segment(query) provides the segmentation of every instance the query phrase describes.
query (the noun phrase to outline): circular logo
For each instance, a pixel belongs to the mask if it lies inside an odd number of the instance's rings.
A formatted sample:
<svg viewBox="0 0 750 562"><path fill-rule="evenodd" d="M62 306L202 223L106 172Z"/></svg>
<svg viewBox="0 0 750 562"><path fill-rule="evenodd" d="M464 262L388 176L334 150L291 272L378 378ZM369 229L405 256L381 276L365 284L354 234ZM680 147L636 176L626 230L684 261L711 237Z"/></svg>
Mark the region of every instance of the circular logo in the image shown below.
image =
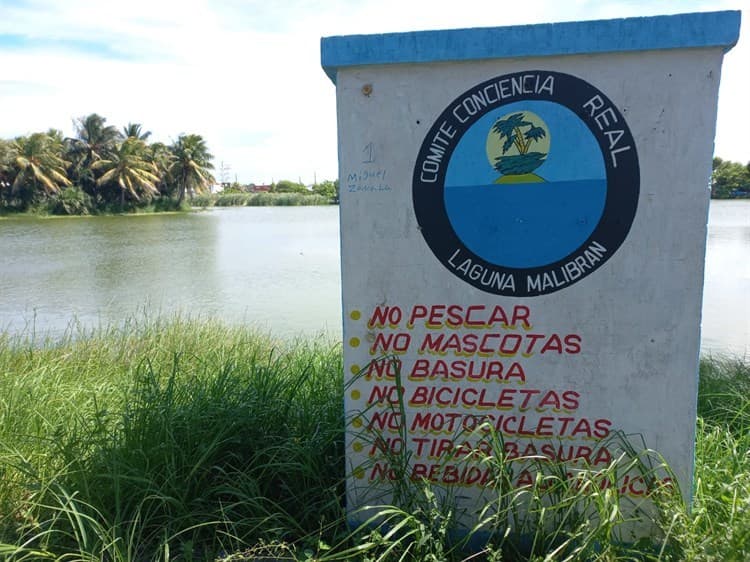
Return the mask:
<svg viewBox="0 0 750 562"><path fill-rule="evenodd" d="M454 100L441 114L424 138L413 173L413 203L418 224L431 251L452 273L480 290L500 295L526 297L552 293L579 281L603 265L619 248L627 236L635 216L639 193L640 174L635 143L622 114L602 92L583 80L572 75L547 71L526 71L497 77L472 87Z"/></svg>

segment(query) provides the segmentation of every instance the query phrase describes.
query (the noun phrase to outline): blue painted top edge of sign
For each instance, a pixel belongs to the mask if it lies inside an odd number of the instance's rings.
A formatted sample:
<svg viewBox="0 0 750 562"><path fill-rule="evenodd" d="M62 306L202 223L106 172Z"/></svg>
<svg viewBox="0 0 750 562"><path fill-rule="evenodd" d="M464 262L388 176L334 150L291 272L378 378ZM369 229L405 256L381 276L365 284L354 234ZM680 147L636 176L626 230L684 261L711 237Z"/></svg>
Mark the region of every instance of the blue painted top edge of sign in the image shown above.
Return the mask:
<svg viewBox="0 0 750 562"><path fill-rule="evenodd" d="M338 69L354 66L472 60L599 53L709 47L723 47L726 52L738 41L741 15L739 11L719 11L673 15L497 27L325 37L321 39L321 65L335 84Z"/></svg>

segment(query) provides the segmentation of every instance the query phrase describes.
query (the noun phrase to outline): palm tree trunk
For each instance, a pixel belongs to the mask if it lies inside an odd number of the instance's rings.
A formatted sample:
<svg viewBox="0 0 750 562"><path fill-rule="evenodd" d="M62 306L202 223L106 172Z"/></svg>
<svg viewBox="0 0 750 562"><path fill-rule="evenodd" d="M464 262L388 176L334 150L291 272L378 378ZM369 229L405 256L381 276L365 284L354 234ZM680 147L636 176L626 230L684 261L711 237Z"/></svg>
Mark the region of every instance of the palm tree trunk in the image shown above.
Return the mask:
<svg viewBox="0 0 750 562"><path fill-rule="evenodd" d="M186 175L186 171L183 170L181 179L180 184L179 196L178 197L177 206L180 207L185 197L186 188L187 180Z"/></svg>

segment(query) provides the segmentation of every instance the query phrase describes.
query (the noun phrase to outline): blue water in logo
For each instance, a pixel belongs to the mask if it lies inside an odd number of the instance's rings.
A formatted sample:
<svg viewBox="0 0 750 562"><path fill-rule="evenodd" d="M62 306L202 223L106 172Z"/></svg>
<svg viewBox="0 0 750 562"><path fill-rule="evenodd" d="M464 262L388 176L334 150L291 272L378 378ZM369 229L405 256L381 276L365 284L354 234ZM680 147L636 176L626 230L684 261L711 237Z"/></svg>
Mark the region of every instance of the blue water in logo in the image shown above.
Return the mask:
<svg viewBox="0 0 750 562"><path fill-rule="evenodd" d="M446 210L453 229L467 248L487 261L496 265L515 268L527 268L543 266L562 259L583 244L595 229L603 213L606 197L606 180L602 179L510 184L494 184L462 186L446 186L444 192Z"/></svg>

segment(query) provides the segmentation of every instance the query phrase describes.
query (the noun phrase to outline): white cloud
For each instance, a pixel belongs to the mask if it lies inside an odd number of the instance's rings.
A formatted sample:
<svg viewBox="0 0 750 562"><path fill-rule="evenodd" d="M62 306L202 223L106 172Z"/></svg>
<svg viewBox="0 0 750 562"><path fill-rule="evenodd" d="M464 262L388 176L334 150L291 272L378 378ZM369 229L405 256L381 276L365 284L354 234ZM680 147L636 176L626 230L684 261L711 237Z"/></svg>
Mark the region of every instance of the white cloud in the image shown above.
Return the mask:
<svg viewBox="0 0 750 562"><path fill-rule="evenodd" d="M171 142L181 131L202 134L217 159L230 165L240 181L265 182L283 178L311 180L336 177L335 89L320 68L319 41L322 36L592 19L733 8L731 1L667 1L663 2L527 0L523 2L474 1L463 5L449 0L319 0L253 1L237 0L136 0L107 2L36 0L18 3L4 1L0 9L0 34L27 37L24 48L6 49L0 39L3 67L0 89L4 108L0 138L55 127L71 135L73 118L97 111L118 127L135 120L154 133L153 139ZM750 147L745 133L750 127L746 99L749 88L750 46L741 44L726 57L721 88L716 152L723 157L744 162L750 159Z"/></svg>

